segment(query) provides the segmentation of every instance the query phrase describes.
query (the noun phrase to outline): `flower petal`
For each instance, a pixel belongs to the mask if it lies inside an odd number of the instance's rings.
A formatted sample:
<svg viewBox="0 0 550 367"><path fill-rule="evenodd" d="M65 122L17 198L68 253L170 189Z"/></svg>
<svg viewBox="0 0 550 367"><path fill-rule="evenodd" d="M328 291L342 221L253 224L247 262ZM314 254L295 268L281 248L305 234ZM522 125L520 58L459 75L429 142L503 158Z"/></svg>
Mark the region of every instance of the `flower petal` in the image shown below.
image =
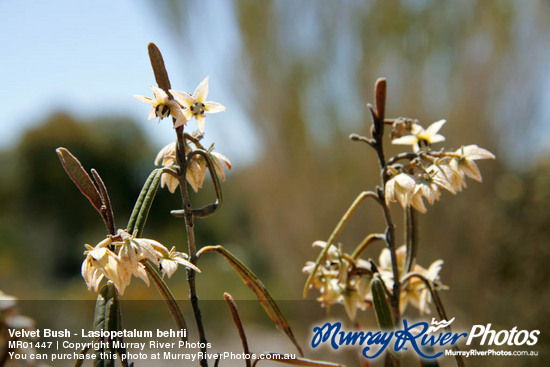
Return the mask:
<svg viewBox="0 0 550 367"><path fill-rule="evenodd" d="M379 258L379 262L380 268L385 269L391 269L392 264L391 263L391 255L389 249L385 248L381 251Z"/></svg>
<svg viewBox="0 0 550 367"><path fill-rule="evenodd" d="M141 101L151 105L155 106L158 104L154 100L148 97L139 95L133 95L133 97Z"/></svg>
<svg viewBox="0 0 550 367"><path fill-rule="evenodd" d="M462 148L456 151L458 152L455 153L461 154L472 160L487 159L495 159L495 156L489 151L485 149L481 148L476 145L469 145L467 146Z"/></svg>
<svg viewBox="0 0 550 367"><path fill-rule="evenodd" d="M176 101L182 106L188 108L194 103L194 98L188 93L175 90L170 90L170 92L173 96Z"/></svg>
<svg viewBox="0 0 550 367"><path fill-rule="evenodd" d="M134 276L135 276L141 279L149 286L150 284L148 275L143 264L139 263L137 267L135 269Z"/></svg>
<svg viewBox="0 0 550 367"><path fill-rule="evenodd" d="M152 108L151 108L148 116L148 120L150 120L156 117L157 117L156 110L156 108L154 107Z"/></svg>
<svg viewBox="0 0 550 367"><path fill-rule="evenodd" d="M395 177L396 182L404 189L408 192L412 192L413 191L416 184L416 182L414 178L408 174L404 173L401 173L396 176Z"/></svg>
<svg viewBox="0 0 550 367"><path fill-rule="evenodd" d="M446 122L446 121L447 120L444 119L440 120L431 124L425 131L423 135L427 137L431 137L435 135L442 127Z"/></svg>
<svg viewBox="0 0 550 367"><path fill-rule="evenodd" d="M183 256L176 256L171 260L186 267L190 268L199 273L201 272L200 269L190 262L182 257Z"/></svg>
<svg viewBox="0 0 550 367"><path fill-rule="evenodd" d="M227 108L223 105L219 103L211 101L207 101L203 104L205 105L204 109L206 113L216 113L221 112L227 110Z"/></svg>
<svg viewBox="0 0 550 367"><path fill-rule="evenodd" d="M412 196L411 201L411 206L422 213L425 213L427 210L420 194L420 193L417 194Z"/></svg>
<svg viewBox="0 0 550 367"><path fill-rule="evenodd" d="M202 186L202 182L201 177L202 176L201 167L198 162L195 161L197 160L193 160L189 163L187 171L186 176L187 181L196 193Z"/></svg>
<svg viewBox="0 0 550 367"><path fill-rule="evenodd" d="M170 259L162 259L160 263L161 267L161 270L170 278L177 269L177 263L173 261Z"/></svg>
<svg viewBox="0 0 550 367"><path fill-rule="evenodd" d="M392 140L392 144L403 145L414 145L418 143L419 139L414 135L408 135Z"/></svg>
<svg viewBox="0 0 550 367"><path fill-rule="evenodd" d="M163 89L153 86L151 86L151 88L158 104L164 104L168 103L169 99L168 95L167 94Z"/></svg>
<svg viewBox="0 0 550 367"><path fill-rule="evenodd" d="M183 110L183 113L184 117L186 120L190 120L193 116L193 114L190 108L187 108Z"/></svg>
<svg viewBox="0 0 550 367"><path fill-rule="evenodd" d="M196 119L199 130L202 133L204 133L205 125L205 119L204 115L198 115L194 118Z"/></svg>
<svg viewBox="0 0 550 367"><path fill-rule="evenodd" d="M197 87L193 95L193 98L198 101L204 103L206 100L209 90L209 77L207 76Z"/></svg>
<svg viewBox="0 0 550 367"><path fill-rule="evenodd" d="M444 136L439 134L434 134L436 135L431 136L429 140L429 143L432 144L441 142L446 140L446 138Z"/></svg>
<svg viewBox="0 0 550 367"><path fill-rule="evenodd" d="M463 159L459 164L459 168L461 168L463 173L467 176L479 182L482 182L482 177L478 167L476 163L472 160L467 159Z"/></svg>
<svg viewBox="0 0 550 367"><path fill-rule="evenodd" d="M180 117L176 118L176 121L174 123L174 129L185 125L187 121L184 116L183 113Z"/></svg>
<svg viewBox="0 0 550 367"><path fill-rule="evenodd" d="M172 194L175 193L176 190L179 185L179 181L174 177L171 175L167 173L164 173L162 177L164 179L164 183L165 183L168 189Z"/></svg>
<svg viewBox="0 0 550 367"><path fill-rule="evenodd" d="M175 155L176 145L175 141L166 145L160 150L156 157L154 162L156 166L159 166L166 156L173 155Z"/></svg>
<svg viewBox="0 0 550 367"><path fill-rule="evenodd" d="M218 175L223 180L225 180L225 175L224 164L229 169L231 169L231 164L227 157L217 152L212 152L211 155L213 159L215 170Z"/></svg>

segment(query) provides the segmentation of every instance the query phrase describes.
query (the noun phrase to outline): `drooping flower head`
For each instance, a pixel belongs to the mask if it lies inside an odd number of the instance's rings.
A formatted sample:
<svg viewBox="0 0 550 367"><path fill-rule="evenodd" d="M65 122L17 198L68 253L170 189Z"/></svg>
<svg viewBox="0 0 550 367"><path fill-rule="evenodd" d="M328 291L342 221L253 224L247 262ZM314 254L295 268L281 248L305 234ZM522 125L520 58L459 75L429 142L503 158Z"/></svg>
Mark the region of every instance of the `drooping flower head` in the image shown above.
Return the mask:
<svg viewBox="0 0 550 367"><path fill-rule="evenodd" d="M148 286L149 281L143 261L150 261L157 265L161 271L169 277L173 274L179 263L200 273L198 268L187 260L187 254L177 252L174 247L170 252L160 243L152 239L138 238L123 230L119 230L115 236L109 236L94 247L86 245L85 258L81 271L89 290L94 289L97 293L101 280L105 277L113 282L121 295L130 283L132 276L140 277Z"/></svg>
<svg viewBox="0 0 550 367"><path fill-rule="evenodd" d="M206 176L207 168L207 164L202 156L195 154L189 163L187 168L186 179L195 192L202 188L204 180ZM176 162L176 142L166 145L157 155L155 161L155 165L173 169ZM209 152L216 174L223 180L225 180L225 167L231 170L231 164L228 158L217 152ZM166 186L172 194L174 193L180 182L173 176L168 173L163 173L161 177L161 187ZM191 153L192 149L187 143L186 148L186 154Z"/></svg>
<svg viewBox="0 0 550 367"><path fill-rule="evenodd" d="M411 277L402 290L400 294L401 298L400 303L401 312L404 312L409 302L420 311L421 314L430 313L428 305L431 301L431 294L424 282L416 277ZM427 270L419 265L415 265L411 271L413 273L417 273L423 276L431 282L435 289L447 289L447 287L441 284L439 273L443 264L443 260L435 260ZM390 250L386 248L382 250L379 259L379 269L381 277L388 289L392 289L394 281ZM406 247L404 244L396 250L396 255L398 272L402 278L408 274L403 274L405 269Z"/></svg>
<svg viewBox="0 0 550 367"><path fill-rule="evenodd" d="M476 163L475 164L475 160L486 159L495 159L495 157L492 153L485 149L481 148L476 145L467 145L469 146L464 146L454 152L454 153L459 156L451 161L451 167L460 173L462 177L466 176L471 178L481 183L482 178Z"/></svg>
<svg viewBox="0 0 550 367"><path fill-rule="evenodd" d="M209 90L209 79L207 76L198 86L192 96L188 93L175 90L170 90L177 102L181 105L184 110L184 117L188 120L195 117L198 126L201 133L204 133L205 121L205 113L218 113L226 110L226 107L219 103L211 101L206 101Z"/></svg>
<svg viewBox="0 0 550 367"><path fill-rule="evenodd" d="M344 255L341 250L341 246L330 246L325 257L325 261L321 263L315 275L311 286L320 291L320 296L316 299L321 303L323 307L329 307L335 304L343 304L346 312L351 320L355 319L356 314L359 309L364 310L373 305L370 299L370 285L372 278L372 272L370 263L362 259L358 259L352 260L349 255ZM303 273L311 273L315 267L315 263L311 262L307 262L303 269ZM323 241L315 241L312 246L324 248L328 245Z"/></svg>
<svg viewBox="0 0 550 367"><path fill-rule="evenodd" d="M494 159L495 157L492 153L475 145L464 146L453 152L447 152L443 149L438 152L431 151L423 152L418 151L420 144L429 144L440 139L436 133L445 121L445 119L431 125L426 131L417 129L414 123L409 123L411 135L404 136L393 140L393 142L401 143L405 141L416 144L413 148L417 154L413 156L408 165L394 164L387 167L386 172L388 179L385 185L385 198L387 206L391 202L399 201L403 208L412 207L423 213L427 210L424 201L425 199L431 205L440 198L441 189L445 189L453 194L460 192L466 187L466 176L481 182L481 175L475 161L482 159Z"/></svg>
<svg viewBox="0 0 550 367"><path fill-rule="evenodd" d="M399 202L404 209L409 203L411 196L414 192L416 181L413 176L406 173L400 173L387 181L385 189L385 198L387 205L390 202L395 202L396 198Z"/></svg>

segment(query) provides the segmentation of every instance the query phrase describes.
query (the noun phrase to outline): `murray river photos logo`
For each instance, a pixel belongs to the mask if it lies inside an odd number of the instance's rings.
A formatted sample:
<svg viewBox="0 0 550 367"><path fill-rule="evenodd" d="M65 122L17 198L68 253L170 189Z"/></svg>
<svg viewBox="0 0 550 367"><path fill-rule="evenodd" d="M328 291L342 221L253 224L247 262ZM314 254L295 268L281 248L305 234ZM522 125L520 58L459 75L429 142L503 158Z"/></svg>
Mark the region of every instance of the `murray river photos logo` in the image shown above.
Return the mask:
<svg viewBox="0 0 550 367"><path fill-rule="evenodd" d="M413 351L423 358L428 359L434 359L443 355L444 351L434 351L437 347L450 348L454 346L460 341L465 341L466 346L478 341L479 345L496 346L508 345L512 346L534 346L538 341L539 330L518 330L516 326L509 330L492 330L491 324L483 325L474 325L468 333L464 332L456 333L451 332L446 329L455 319L443 320L439 322L433 319L430 325L425 321L410 323L404 318L401 330L387 331L344 331L340 322L326 323L322 326L313 327L313 334L311 345L314 349L324 343L329 345L335 350L345 346L362 346L362 354L365 358L372 359L382 354L388 347L396 352L409 350Z"/></svg>

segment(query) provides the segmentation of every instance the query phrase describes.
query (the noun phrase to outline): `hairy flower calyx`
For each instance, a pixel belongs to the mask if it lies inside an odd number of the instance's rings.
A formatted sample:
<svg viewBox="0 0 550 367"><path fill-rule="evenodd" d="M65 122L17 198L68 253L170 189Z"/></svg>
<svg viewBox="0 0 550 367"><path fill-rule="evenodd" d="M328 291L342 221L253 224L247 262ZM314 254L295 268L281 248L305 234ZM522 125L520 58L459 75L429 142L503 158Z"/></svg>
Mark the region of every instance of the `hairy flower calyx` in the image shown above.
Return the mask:
<svg viewBox="0 0 550 367"><path fill-rule="evenodd" d="M174 247L169 252L164 245L152 239L138 238L123 230L118 230L117 235L110 235L94 247L87 244L85 253L86 257L82 265L81 272L89 290L93 289L97 292L102 279L105 277L113 282L121 295L130 283L132 276L140 278L149 286L149 280L143 261L150 261L169 277L174 273L179 264L198 272L201 272L195 265L188 261L186 254L177 252Z"/></svg>

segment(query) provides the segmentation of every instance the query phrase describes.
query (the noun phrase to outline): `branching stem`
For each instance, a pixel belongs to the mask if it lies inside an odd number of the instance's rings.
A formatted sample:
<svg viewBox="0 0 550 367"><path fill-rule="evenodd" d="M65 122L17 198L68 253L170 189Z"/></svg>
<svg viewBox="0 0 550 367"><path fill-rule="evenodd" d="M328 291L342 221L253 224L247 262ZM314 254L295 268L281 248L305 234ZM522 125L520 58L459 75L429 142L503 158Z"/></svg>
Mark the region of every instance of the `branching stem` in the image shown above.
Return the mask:
<svg viewBox="0 0 550 367"><path fill-rule="evenodd" d="M386 168L388 164L385 159L383 144L386 98L386 80L381 78L376 81L375 88L375 96L376 108L370 105L369 106L373 120L373 124L371 130L374 141L371 146L375 149L378 159L382 174L381 175L382 187L378 189L378 196L383 208L384 216L386 224L386 234L385 238L390 254L394 283L389 302L391 309L394 322L394 325L399 325L400 321L400 299L401 283L400 283L395 241L395 226L392 219L388 203L385 200L385 189L388 178L386 172ZM400 361L390 356L389 358L393 363L394 367L400 367Z"/></svg>
<svg viewBox="0 0 550 367"><path fill-rule="evenodd" d="M415 277L421 280L429 291L435 304L438 315L440 320L444 320L449 321L445 310L438 293L434 287L432 282L422 274L415 272L413 272L406 275L402 280L402 284L407 284L411 279ZM455 356L455 360L458 367L464 367L465 365L463 360L461 356L457 353ZM454 345L452 349L458 351L459 349L457 345ZM452 332L449 326L444 328L448 332Z"/></svg>
<svg viewBox="0 0 550 367"><path fill-rule="evenodd" d="M181 167L180 188L181 195L184 213L185 226L187 234L187 245L191 264L196 265L197 261L195 236L194 229L194 220L192 212L188 189L185 179L188 161L185 152L185 141L183 127L176 128L177 140L177 164ZM202 320L202 314L198 302L198 298L196 288L195 272L189 268L187 271L187 280L189 285L190 295L190 299L193 310L199 336L199 340L202 346L201 349L202 355L206 356L206 349L207 341ZM209 364L205 356L200 360L201 367L207 367Z"/></svg>

